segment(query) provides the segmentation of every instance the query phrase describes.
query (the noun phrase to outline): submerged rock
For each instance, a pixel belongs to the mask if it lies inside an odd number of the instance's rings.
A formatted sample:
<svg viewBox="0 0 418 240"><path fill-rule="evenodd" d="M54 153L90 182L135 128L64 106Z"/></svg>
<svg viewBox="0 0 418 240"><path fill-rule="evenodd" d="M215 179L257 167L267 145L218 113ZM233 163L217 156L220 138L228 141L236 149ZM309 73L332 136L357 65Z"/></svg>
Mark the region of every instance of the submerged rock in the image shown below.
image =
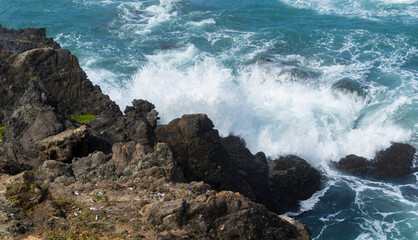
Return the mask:
<svg viewBox="0 0 418 240"><path fill-rule="evenodd" d="M377 178L379 179L402 178L412 173L412 169L414 157L416 150L415 148L408 144L398 143L394 143L388 148L378 152L372 161L365 158L354 155L349 155L341 159L338 163L338 167L353 174Z"/></svg>
<svg viewBox="0 0 418 240"><path fill-rule="evenodd" d="M297 63L293 62L283 61L274 60L270 58L262 58L257 61L258 65L263 68L276 74L276 81L283 82L290 81L305 81L309 80L316 79L321 76L320 72L301 66Z"/></svg>
<svg viewBox="0 0 418 240"><path fill-rule="evenodd" d="M340 91L344 93L355 93L359 96L364 96L365 94L364 90L362 88L359 84L348 78L344 78L332 85L332 89Z"/></svg>

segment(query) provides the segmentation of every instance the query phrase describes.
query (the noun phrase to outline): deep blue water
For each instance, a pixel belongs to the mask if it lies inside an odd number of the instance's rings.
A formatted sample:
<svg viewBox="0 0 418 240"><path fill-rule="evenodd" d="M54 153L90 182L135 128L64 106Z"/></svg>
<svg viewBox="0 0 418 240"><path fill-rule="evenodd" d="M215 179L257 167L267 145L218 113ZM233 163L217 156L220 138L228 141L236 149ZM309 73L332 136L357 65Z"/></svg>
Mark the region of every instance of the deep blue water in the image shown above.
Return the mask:
<svg viewBox="0 0 418 240"><path fill-rule="evenodd" d="M305 158L325 175L323 190L302 204L301 212L289 213L309 226L315 239L418 239L418 174L397 182L382 182L360 179L335 171L329 163L351 153L372 158L375 152L389 146L392 141L406 142L418 147L418 0L262 0L256 1L210 0L163 0L159 1L87 0L0 0L0 24L9 28L46 27L48 35L76 55L90 79L123 108L136 98L146 99L154 103L164 123L185 113L206 112L222 135L233 133L243 137L253 153L262 150L272 157L285 154L295 154ZM332 86L341 80L356 88L357 92L341 91Z"/></svg>

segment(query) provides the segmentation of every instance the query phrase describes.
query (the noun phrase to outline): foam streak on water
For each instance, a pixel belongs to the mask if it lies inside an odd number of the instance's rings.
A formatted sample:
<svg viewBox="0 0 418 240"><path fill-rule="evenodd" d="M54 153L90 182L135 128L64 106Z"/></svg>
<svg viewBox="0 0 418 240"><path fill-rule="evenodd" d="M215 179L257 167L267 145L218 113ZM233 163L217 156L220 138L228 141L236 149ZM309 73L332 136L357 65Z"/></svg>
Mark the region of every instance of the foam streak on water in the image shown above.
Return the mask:
<svg viewBox="0 0 418 240"><path fill-rule="evenodd" d="M115 0L29 1L21 2L0 0L0 24L9 27L47 27L49 35L78 57L89 78L123 108L136 98L146 99L155 104L161 118L160 123L165 123L186 113L207 113L223 137L232 133L243 137L252 152L263 151L272 158L288 154L298 154L324 173L323 189L308 200L302 201L300 211L289 213L308 225L315 239L418 239L418 173L396 182L384 182L358 178L336 171L331 163L351 153L370 158L378 151L387 147L394 141L405 142L418 147L418 25L418 0L299 0L295 1L283 0L238 1L228 0Z"/></svg>

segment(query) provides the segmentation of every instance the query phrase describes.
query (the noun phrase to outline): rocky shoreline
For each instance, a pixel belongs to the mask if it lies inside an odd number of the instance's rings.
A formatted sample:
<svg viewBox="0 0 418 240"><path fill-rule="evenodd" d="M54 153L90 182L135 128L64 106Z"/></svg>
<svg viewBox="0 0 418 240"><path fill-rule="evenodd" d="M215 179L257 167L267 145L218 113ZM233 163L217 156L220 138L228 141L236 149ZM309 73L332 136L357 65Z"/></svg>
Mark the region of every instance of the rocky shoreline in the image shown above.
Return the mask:
<svg viewBox="0 0 418 240"><path fill-rule="evenodd" d="M165 125L157 125L158 114L153 104L143 100L135 100L122 114L119 107L90 82L78 63L78 59L50 38L46 38L46 29L7 29L0 26L0 125L5 127L0 150L0 238L5 239L247 239L310 239L309 229L298 221L280 214L298 209L298 201L308 199L321 188L321 174L304 160L296 156L284 156L277 159L267 159L264 153L260 152L254 155L247 149L243 140L236 136L220 137L211 120L204 114L185 115ZM342 159L337 166L350 172L380 177L401 177L410 173L415 149L409 145L395 144L387 150L378 153L372 165L362 160L354 161ZM70 115L87 115L98 116L85 125L73 120ZM395 170L391 163L394 158L403 165L396 165Z"/></svg>

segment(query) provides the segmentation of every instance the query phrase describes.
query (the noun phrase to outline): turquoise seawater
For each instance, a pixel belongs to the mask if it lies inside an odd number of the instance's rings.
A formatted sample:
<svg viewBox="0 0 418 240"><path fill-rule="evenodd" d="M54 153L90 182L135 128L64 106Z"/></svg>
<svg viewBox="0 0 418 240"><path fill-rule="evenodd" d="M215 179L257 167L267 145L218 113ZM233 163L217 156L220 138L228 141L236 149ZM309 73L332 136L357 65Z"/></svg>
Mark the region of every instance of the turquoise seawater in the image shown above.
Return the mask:
<svg viewBox="0 0 418 240"><path fill-rule="evenodd" d="M418 146L418 0L241 0L156 0L148 1L116 0L0 0L0 24L9 28L46 27L48 35L75 54L92 82L101 86L102 90L123 108L136 98L146 99L155 104L163 123L187 113L207 113L223 136L233 133L244 138L252 152L263 151L271 157L296 153L324 173L323 189L303 203L300 211L290 214L310 227L313 239L418 239L418 173L400 181L385 182L361 179L336 171L331 163L348 154L355 154L370 158L378 151L389 146L392 141L404 142ZM355 92L339 89L336 85L355 88Z"/></svg>

